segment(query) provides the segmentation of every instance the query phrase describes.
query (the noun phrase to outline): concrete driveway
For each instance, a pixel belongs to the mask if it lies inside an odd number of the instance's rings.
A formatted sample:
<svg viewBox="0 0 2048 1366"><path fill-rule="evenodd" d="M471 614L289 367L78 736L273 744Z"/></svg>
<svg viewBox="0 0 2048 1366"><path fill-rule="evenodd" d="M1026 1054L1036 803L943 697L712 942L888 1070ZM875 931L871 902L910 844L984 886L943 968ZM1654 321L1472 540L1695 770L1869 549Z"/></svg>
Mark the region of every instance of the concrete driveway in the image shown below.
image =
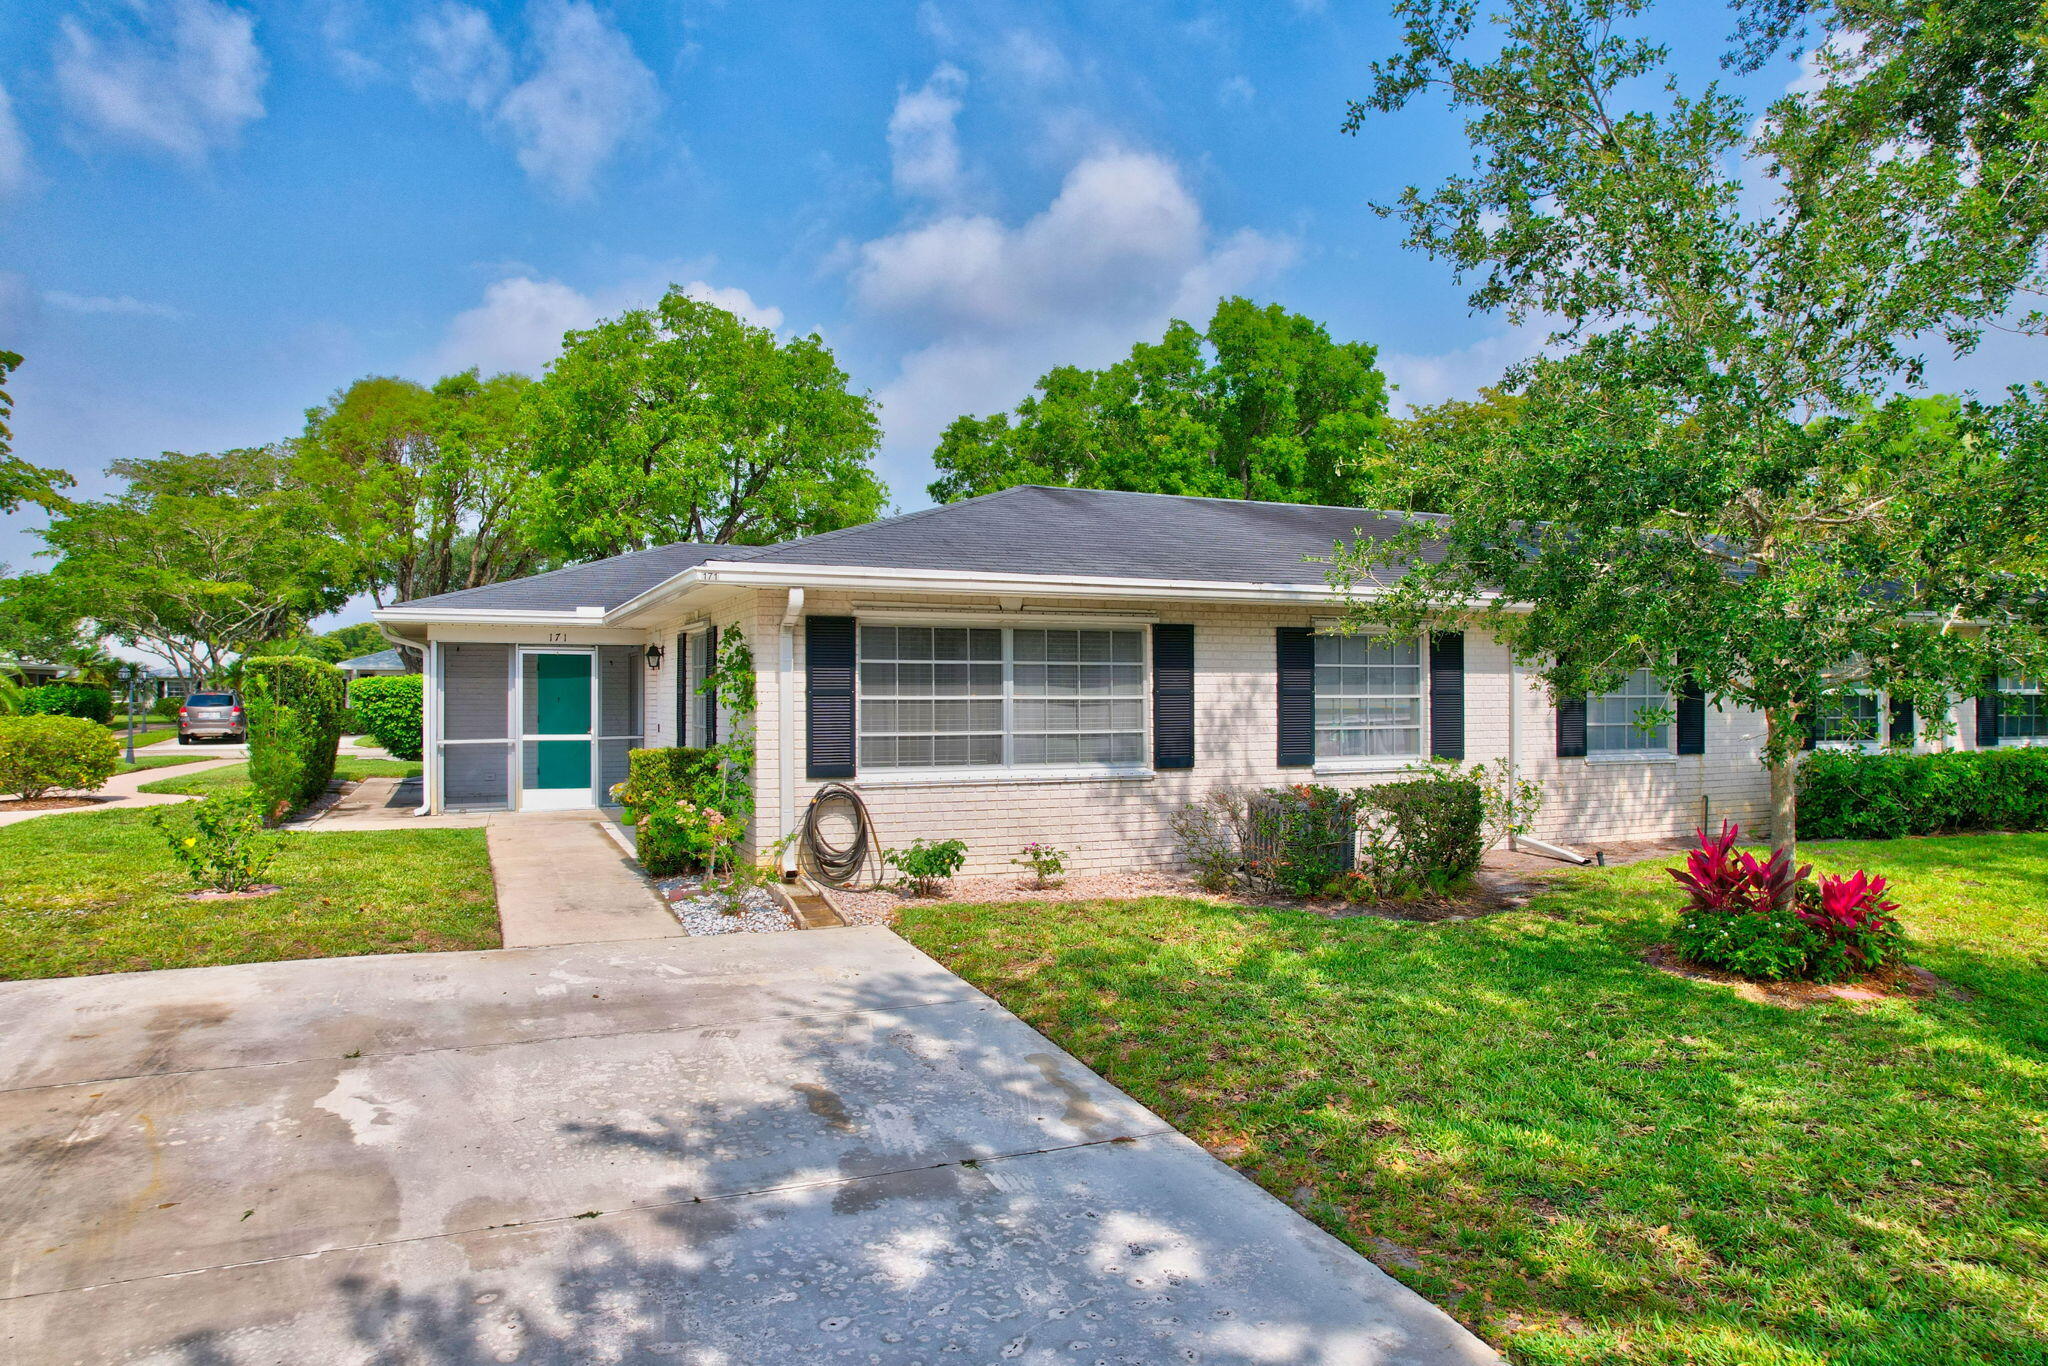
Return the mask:
<svg viewBox="0 0 2048 1366"><path fill-rule="evenodd" d="M27 1363L551 1363L998 1362L1492 1363L1498 1358L1438 1311L1220 1164L997 1005L885 930L838 931L270 964L0 985L0 1360Z"/></svg>

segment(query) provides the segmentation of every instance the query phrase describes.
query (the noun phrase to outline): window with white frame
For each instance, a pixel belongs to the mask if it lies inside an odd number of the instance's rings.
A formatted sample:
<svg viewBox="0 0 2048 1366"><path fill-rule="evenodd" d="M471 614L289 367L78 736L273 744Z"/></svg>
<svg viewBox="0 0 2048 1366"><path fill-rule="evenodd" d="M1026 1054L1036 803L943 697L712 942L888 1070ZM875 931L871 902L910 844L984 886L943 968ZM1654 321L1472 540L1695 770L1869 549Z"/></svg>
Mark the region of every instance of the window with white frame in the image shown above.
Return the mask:
<svg viewBox="0 0 2048 1366"><path fill-rule="evenodd" d="M1816 717L1814 738L1817 744L1855 747L1879 746L1884 738L1880 728L1880 699L1877 693L1858 691L1829 697L1821 703Z"/></svg>
<svg viewBox="0 0 2048 1366"><path fill-rule="evenodd" d="M863 769L1084 767L1131 768L1144 764L1146 728L1144 633L1132 628L1028 628L863 624L859 628L859 762Z"/></svg>
<svg viewBox="0 0 2048 1366"><path fill-rule="evenodd" d="M1423 659L1420 638L1362 634L1315 636L1315 755L1317 760L1390 760L1419 758L1422 753L1423 707Z"/></svg>
<svg viewBox="0 0 2048 1366"><path fill-rule="evenodd" d="M2001 676L1998 680L1998 738L2001 743L2048 743L2048 695L2038 680Z"/></svg>
<svg viewBox="0 0 2048 1366"><path fill-rule="evenodd" d="M1628 676L1619 690L1589 697L1587 712L1587 753L1621 755L1663 753L1670 749L1671 693L1650 669L1638 669Z"/></svg>

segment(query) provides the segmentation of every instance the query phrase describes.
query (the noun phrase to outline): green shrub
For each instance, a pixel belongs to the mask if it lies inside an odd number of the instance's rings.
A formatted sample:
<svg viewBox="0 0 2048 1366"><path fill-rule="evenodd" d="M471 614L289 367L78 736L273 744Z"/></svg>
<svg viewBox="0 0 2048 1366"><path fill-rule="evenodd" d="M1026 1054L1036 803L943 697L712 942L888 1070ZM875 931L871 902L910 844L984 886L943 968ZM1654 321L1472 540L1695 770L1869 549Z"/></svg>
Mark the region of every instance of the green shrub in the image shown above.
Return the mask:
<svg viewBox="0 0 2048 1366"><path fill-rule="evenodd" d="M246 660L243 673L243 697L249 725L249 777L268 818L274 821L314 800L325 791L333 774L338 747L344 691L344 678L333 665L304 656L277 656Z"/></svg>
<svg viewBox="0 0 2048 1366"><path fill-rule="evenodd" d="M1198 886L1207 891L1221 893L1234 889L1242 861L1235 835L1233 817L1242 810L1243 799L1229 787L1217 787L1203 801L1184 804L1170 816L1169 824L1180 860Z"/></svg>
<svg viewBox="0 0 2048 1366"><path fill-rule="evenodd" d="M1353 864L1358 811L1353 795L1327 786L1303 783L1264 791L1246 798L1236 822L1246 875L1254 885L1295 896L1312 897L1328 891Z"/></svg>
<svg viewBox="0 0 2048 1366"><path fill-rule="evenodd" d="M1359 793L1360 803L1383 821L1404 876L1438 891L1461 885L1478 869L1486 847L1486 795L1479 780L1434 775L1375 785Z"/></svg>
<svg viewBox="0 0 2048 1366"><path fill-rule="evenodd" d="M179 697L167 696L155 700L148 709L148 714L159 719L170 720L176 719L183 705L183 699Z"/></svg>
<svg viewBox="0 0 2048 1366"><path fill-rule="evenodd" d="M717 804L717 757L711 750L677 747L638 748L628 752L628 778L610 789L613 799L634 813L648 811L685 799L697 804Z"/></svg>
<svg viewBox="0 0 2048 1366"><path fill-rule="evenodd" d="M222 891L243 891L258 882L282 850L280 838L265 833L265 798L258 794L237 791L216 794L199 802L149 808L145 818L165 836L172 855L202 889Z"/></svg>
<svg viewBox="0 0 2048 1366"><path fill-rule="evenodd" d="M117 771L120 741L103 723L76 717L52 715L0 716L0 791L33 801L53 790L97 790Z"/></svg>
<svg viewBox="0 0 2048 1366"><path fill-rule="evenodd" d="M1801 836L1815 839L1880 839L1986 830L2048 831L2048 748L2012 747L1928 754L1819 751L1806 756L1800 767L1798 807Z"/></svg>
<svg viewBox="0 0 2048 1366"><path fill-rule="evenodd" d="M81 718L94 721L104 726L110 722L113 714L112 694L106 689L76 682L59 681L23 689L20 695L18 709L22 715L44 715Z"/></svg>
<svg viewBox="0 0 2048 1366"><path fill-rule="evenodd" d="M423 678L418 674L367 677L356 680L351 693L352 707L368 734L395 759L420 760L423 752Z"/></svg>
<svg viewBox="0 0 2048 1366"><path fill-rule="evenodd" d="M903 886L914 895L935 895L941 884L957 873L965 861L966 845L957 839L934 842L919 837L905 849L885 851L884 861L898 870Z"/></svg>
<svg viewBox="0 0 2048 1366"><path fill-rule="evenodd" d="M1040 842L1032 842L1021 849L1018 856L1010 860L1013 865L1026 866L1032 869L1036 887L1043 888L1054 885L1054 881L1064 870L1064 853L1057 848Z"/></svg>
<svg viewBox="0 0 2048 1366"><path fill-rule="evenodd" d="M664 877L701 869L711 876L723 869L730 873L737 865L736 851L746 831L745 823L712 805L694 803L684 797L641 811L636 827L636 849L641 863L651 876Z"/></svg>
<svg viewBox="0 0 2048 1366"><path fill-rule="evenodd" d="M343 707L339 720L340 732L345 736L360 735L364 733L364 724L352 705Z"/></svg>

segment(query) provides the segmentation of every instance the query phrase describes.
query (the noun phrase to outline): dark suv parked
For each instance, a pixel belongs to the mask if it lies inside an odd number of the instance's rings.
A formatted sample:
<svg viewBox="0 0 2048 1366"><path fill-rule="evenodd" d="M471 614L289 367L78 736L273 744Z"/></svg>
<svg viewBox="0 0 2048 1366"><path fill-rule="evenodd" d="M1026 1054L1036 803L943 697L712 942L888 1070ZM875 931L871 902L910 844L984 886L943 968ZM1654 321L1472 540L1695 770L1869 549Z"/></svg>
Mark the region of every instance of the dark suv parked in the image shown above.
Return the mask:
<svg viewBox="0 0 2048 1366"><path fill-rule="evenodd" d="M187 695L179 712L179 744L189 744L199 739L211 738L241 741L247 738L246 717L238 695L230 692L203 692Z"/></svg>

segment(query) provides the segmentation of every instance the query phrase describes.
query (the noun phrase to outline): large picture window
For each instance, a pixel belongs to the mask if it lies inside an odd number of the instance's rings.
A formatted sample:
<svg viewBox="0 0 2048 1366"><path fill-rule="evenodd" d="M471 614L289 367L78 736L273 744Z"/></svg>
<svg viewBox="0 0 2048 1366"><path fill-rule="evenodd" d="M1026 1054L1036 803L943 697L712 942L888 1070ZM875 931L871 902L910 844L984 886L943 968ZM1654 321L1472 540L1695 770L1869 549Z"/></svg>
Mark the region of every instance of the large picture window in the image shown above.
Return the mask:
<svg viewBox="0 0 2048 1366"><path fill-rule="evenodd" d="M2048 697L2039 681L2001 676L1998 681L1998 738L2001 743L2048 743Z"/></svg>
<svg viewBox="0 0 2048 1366"><path fill-rule="evenodd" d="M1318 761L1350 759L1412 759L1421 757L1423 737L1423 657L1419 638L1365 635L1319 635L1315 637L1315 754Z"/></svg>
<svg viewBox="0 0 2048 1366"><path fill-rule="evenodd" d="M899 769L1011 767L1138 767L1144 763L1146 728L1144 634L1136 629L958 627L861 623L858 634L859 759L862 769Z"/></svg>
<svg viewBox="0 0 2048 1366"><path fill-rule="evenodd" d="M1650 669L1637 669L1617 691L1591 696L1587 711L1587 754L1636 755L1669 752L1670 746L1671 693ZM1654 715L1657 720L1645 724Z"/></svg>

